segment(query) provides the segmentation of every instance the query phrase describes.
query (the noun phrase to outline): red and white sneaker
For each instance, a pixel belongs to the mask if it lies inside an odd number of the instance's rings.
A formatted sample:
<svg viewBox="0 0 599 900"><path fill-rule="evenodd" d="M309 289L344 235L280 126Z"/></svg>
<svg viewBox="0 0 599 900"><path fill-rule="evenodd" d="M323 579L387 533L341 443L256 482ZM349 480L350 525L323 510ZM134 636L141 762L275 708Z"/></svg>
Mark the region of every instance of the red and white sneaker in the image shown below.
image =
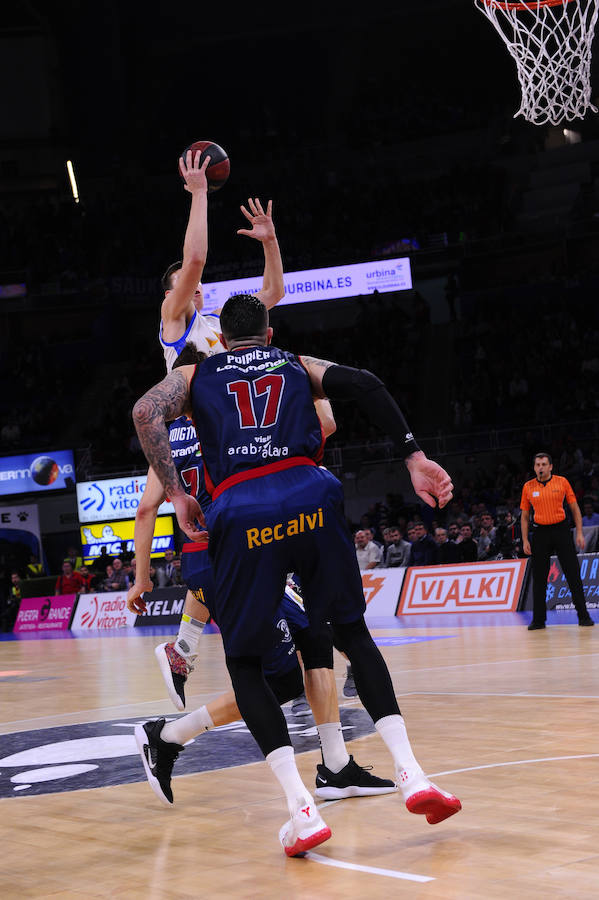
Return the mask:
<svg viewBox="0 0 599 900"><path fill-rule="evenodd" d="M422 772L412 774L404 770L398 773L398 782L403 794L408 811L415 814L425 815L429 824L437 824L460 811L462 807L460 800L453 795L440 789L428 779Z"/></svg>
<svg viewBox="0 0 599 900"><path fill-rule="evenodd" d="M292 857L299 855L328 840L331 836L331 831L320 815L313 801L309 801L295 813L291 819L287 821L280 830L279 837L281 843L287 856Z"/></svg>

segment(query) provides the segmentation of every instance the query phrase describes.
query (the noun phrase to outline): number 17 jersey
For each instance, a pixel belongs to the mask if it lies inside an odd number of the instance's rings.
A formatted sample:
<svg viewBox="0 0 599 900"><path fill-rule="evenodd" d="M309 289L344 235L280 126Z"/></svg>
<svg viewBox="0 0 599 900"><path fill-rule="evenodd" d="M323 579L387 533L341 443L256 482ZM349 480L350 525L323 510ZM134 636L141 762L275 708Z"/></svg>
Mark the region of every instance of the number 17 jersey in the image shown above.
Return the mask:
<svg viewBox="0 0 599 900"><path fill-rule="evenodd" d="M190 388L193 415L203 455L207 487L211 492L229 479L242 480L261 473L257 471L268 466L268 471L276 471L301 460L310 460L317 464L321 461L324 447L324 436L314 405L309 377L300 357L272 346L246 347L211 356L197 367Z"/></svg>

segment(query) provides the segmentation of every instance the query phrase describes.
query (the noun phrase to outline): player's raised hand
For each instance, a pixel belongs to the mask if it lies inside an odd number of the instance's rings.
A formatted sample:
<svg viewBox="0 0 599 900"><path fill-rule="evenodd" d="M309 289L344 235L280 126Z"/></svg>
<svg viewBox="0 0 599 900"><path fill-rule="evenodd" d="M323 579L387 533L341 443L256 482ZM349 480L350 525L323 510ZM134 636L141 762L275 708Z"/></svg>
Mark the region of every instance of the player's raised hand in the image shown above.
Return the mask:
<svg viewBox="0 0 599 900"><path fill-rule="evenodd" d="M207 155L200 166L201 153L188 150L186 154L186 159L179 157L179 170L185 182L184 186L186 190L192 193L196 191L203 191L207 192L208 186L206 175L206 170L210 162L211 157Z"/></svg>
<svg viewBox="0 0 599 900"><path fill-rule="evenodd" d="M191 541L206 541L209 535L205 529L205 519L199 504L191 495L182 492L171 498L177 517L178 524ZM198 529L198 521L201 527Z"/></svg>
<svg viewBox="0 0 599 900"><path fill-rule="evenodd" d="M147 581L136 581L128 590L126 603L128 610L139 615L145 613L147 608L145 601L142 595L152 591L154 586L149 577Z"/></svg>
<svg viewBox="0 0 599 900"><path fill-rule="evenodd" d="M435 507L437 501L440 508L445 507L453 497L453 486L450 476L442 467L432 460L428 459L422 451L418 451L407 458L406 463L415 492L428 506Z"/></svg>
<svg viewBox="0 0 599 900"><path fill-rule="evenodd" d="M240 208L243 214L251 225L251 229L239 229L236 234L247 236L255 239L261 242L274 239L276 235L272 215L272 200L268 201L266 213L264 211L259 198L248 198L248 209L243 204Z"/></svg>

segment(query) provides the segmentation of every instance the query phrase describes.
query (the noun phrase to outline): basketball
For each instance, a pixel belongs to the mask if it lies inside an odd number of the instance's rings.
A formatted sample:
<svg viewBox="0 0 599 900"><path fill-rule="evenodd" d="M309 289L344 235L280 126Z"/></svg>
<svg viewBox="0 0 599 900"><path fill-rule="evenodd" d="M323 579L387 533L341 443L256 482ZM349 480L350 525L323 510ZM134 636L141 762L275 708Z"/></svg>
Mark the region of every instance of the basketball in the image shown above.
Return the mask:
<svg viewBox="0 0 599 900"><path fill-rule="evenodd" d="M208 154L211 159L210 163L206 171L206 175L208 184L208 192L213 192L221 188L226 182L229 176L230 170L230 162L226 151L219 145L211 141L203 140L205 141L197 141L186 147L181 156L185 163L188 150L194 151L194 161L196 152L201 152L200 165L204 160Z"/></svg>

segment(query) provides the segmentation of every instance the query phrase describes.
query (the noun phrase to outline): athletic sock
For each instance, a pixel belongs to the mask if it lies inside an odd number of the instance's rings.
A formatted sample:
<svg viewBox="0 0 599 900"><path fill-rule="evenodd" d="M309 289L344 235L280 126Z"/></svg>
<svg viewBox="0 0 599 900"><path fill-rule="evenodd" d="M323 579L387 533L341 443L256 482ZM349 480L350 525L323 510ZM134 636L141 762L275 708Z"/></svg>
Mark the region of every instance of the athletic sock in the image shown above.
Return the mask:
<svg viewBox="0 0 599 900"><path fill-rule="evenodd" d="M184 613L182 614L179 631L174 647L177 653L187 661L192 662L196 658L199 648L199 639L206 624L199 621Z"/></svg>
<svg viewBox="0 0 599 900"><path fill-rule="evenodd" d="M179 719L166 723L161 732L160 736L164 741L171 742L183 745L188 741L205 731L214 727L214 723L205 705L199 709L195 710Z"/></svg>
<svg viewBox="0 0 599 900"><path fill-rule="evenodd" d="M314 802L310 793L303 783L296 766L293 747L289 746L280 746L266 755L266 760L285 793L291 818L301 807Z"/></svg>
<svg viewBox="0 0 599 900"><path fill-rule="evenodd" d="M336 774L349 763L349 755L346 747L340 722L324 723L317 726L324 764L328 770Z"/></svg>
<svg viewBox="0 0 599 900"><path fill-rule="evenodd" d="M413 779L414 776L423 776L423 772L412 751L403 717L399 715L390 715L376 721L375 726L381 737L387 746L394 760L400 787Z"/></svg>

